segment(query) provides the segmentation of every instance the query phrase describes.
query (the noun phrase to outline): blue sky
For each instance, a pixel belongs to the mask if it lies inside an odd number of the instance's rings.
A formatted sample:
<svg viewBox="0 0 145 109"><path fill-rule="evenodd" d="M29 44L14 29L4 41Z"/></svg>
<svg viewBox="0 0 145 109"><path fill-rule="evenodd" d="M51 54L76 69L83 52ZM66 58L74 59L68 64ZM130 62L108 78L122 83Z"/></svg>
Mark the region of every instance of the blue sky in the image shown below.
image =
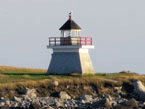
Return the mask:
<svg viewBox="0 0 145 109"><path fill-rule="evenodd" d="M144 40L145 42L145 1L143 0L1 0L0 3L0 65L16 66L21 67L39 68L43 68L47 69L50 61L51 57L52 50L45 48L48 43L48 37L57 37L61 35L59 29L64 23L68 18L68 13L72 10L72 17L75 22L81 26L82 30L82 36L92 36L94 40L92 41L95 46L95 50L90 50L90 55L96 72L118 72L124 70L128 70L139 73L145 73L145 51L144 49L145 45Z"/></svg>

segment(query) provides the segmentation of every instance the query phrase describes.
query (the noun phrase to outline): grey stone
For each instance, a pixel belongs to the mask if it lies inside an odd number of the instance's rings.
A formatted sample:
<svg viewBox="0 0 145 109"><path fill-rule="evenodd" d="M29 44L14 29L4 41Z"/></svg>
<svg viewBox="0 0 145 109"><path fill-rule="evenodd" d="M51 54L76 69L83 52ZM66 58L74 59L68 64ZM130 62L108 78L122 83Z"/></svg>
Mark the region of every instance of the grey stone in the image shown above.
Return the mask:
<svg viewBox="0 0 145 109"><path fill-rule="evenodd" d="M1 97L1 100L6 99L3 97Z"/></svg>
<svg viewBox="0 0 145 109"><path fill-rule="evenodd" d="M92 104L93 109L94 108L97 108L104 107L108 109L112 108L112 105L110 101L108 100L110 99L103 99L98 101L97 101Z"/></svg>
<svg viewBox="0 0 145 109"><path fill-rule="evenodd" d="M27 99L27 97L32 98L36 98L38 96L34 93L36 93L35 89L24 88L23 93L24 94L23 97L24 95Z"/></svg>
<svg viewBox="0 0 145 109"><path fill-rule="evenodd" d="M134 80L133 84L134 88L133 93L136 98L142 101L145 101L145 88L141 81L139 80Z"/></svg>
<svg viewBox="0 0 145 109"><path fill-rule="evenodd" d="M85 95L80 98L81 102L82 100L86 102L88 102L92 101L92 95Z"/></svg>
<svg viewBox="0 0 145 109"><path fill-rule="evenodd" d="M5 106L1 106L0 109L9 109L9 106L7 105L3 105Z"/></svg>
<svg viewBox="0 0 145 109"><path fill-rule="evenodd" d="M5 104L6 102L6 105L10 105L11 101L10 103L10 100L6 100Z"/></svg>
<svg viewBox="0 0 145 109"><path fill-rule="evenodd" d="M127 101L121 102L123 103L118 104L113 108L118 109L138 109L138 104L136 100L132 98L133 99L131 99Z"/></svg>
<svg viewBox="0 0 145 109"><path fill-rule="evenodd" d="M13 105L13 107L18 107L18 103L16 102L14 102Z"/></svg>
<svg viewBox="0 0 145 109"><path fill-rule="evenodd" d="M42 109L42 107L38 102L34 102L30 104L29 109Z"/></svg>
<svg viewBox="0 0 145 109"><path fill-rule="evenodd" d="M59 108L60 107L64 106L63 105L62 102L56 101L55 101L54 105Z"/></svg>
<svg viewBox="0 0 145 109"><path fill-rule="evenodd" d="M22 98L14 96L14 100L18 102L22 102Z"/></svg>
<svg viewBox="0 0 145 109"><path fill-rule="evenodd" d="M125 102L125 105L130 107L133 108L133 107L138 108L138 104L136 100L133 98Z"/></svg>
<svg viewBox="0 0 145 109"><path fill-rule="evenodd" d="M66 92L62 91L59 93L59 97L62 99L71 99L71 98Z"/></svg>
<svg viewBox="0 0 145 109"><path fill-rule="evenodd" d="M0 103L0 107L1 106L5 105L5 102L1 101Z"/></svg>
<svg viewBox="0 0 145 109"><path fill-rule="evenodd" d="M0 99L0 102L4 102L2 104L10 105L10 100L5 98L4 97L1 101Z"/></svg>
<svg viewBox="0 0 145 109"><path fill-rule="evenodd" d="M57 80L52 80L51 82L53 86L57 87L59 84Z"/></svg>
<svg viewBox="0 0 145 109"><path fill-rule="evenodd" d="M122 87L114 87L114 92L118 94L122 92L122 90L121 92Z"/></svg>
<svg viewBox="0 0 145 109"><path fill-rule="evenodd" d="M107 98L110 102L112 99L110 95L106 95L105 98L106 100Z"/></svg>

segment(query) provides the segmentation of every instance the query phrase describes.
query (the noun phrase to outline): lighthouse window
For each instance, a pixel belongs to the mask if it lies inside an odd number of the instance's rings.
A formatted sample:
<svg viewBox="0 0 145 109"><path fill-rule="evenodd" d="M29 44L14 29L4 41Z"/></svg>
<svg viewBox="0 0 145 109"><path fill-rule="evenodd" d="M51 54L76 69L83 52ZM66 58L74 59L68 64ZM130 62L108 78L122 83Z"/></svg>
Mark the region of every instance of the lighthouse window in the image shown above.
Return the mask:
<svg viewBox="0 0 145 109"><path fill-rule="evenodd" d="M75 37L76 35L76 31L72 31L72 37Z"/></svg>
<svg viewBox="0 0 145 109"><path fill-rule="evenodd" d="M64 31L64 37L67 37L71 35L70 31Z"/></svg>
<svg viewBox="0 0 145 109"><path fill-rule="evenodd" d="M71 33L72 37L76 37L80 36L80 31L76 30L72 30Z"/></svg>

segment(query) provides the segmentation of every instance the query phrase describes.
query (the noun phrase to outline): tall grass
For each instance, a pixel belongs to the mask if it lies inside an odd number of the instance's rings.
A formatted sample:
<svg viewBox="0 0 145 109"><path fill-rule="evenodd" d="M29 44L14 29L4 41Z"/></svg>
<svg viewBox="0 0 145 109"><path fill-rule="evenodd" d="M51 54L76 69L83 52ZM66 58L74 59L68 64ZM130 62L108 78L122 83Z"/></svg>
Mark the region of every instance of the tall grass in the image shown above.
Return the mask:
<svg viewBox="0 0 145 109"><path fill-rule="evenodd" d="M44 72L48 71L45 69L41 69L27 68L19 67L5 66L0 66L0 73L18 73L16 72L20 73L24 73L37 72L37 73L40 72Z"/></svg>

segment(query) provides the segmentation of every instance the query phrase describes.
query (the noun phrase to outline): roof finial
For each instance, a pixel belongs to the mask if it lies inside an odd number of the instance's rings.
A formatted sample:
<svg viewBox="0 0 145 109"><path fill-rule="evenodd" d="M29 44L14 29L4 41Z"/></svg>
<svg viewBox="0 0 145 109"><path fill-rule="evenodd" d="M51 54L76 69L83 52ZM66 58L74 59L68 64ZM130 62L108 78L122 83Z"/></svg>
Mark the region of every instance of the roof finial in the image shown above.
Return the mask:
<svg viewBox="0 0 145 109"><path fill-rule="evenodd" d="M71 20L72 19L71 12L69 14L69 19Z"/></svg>

